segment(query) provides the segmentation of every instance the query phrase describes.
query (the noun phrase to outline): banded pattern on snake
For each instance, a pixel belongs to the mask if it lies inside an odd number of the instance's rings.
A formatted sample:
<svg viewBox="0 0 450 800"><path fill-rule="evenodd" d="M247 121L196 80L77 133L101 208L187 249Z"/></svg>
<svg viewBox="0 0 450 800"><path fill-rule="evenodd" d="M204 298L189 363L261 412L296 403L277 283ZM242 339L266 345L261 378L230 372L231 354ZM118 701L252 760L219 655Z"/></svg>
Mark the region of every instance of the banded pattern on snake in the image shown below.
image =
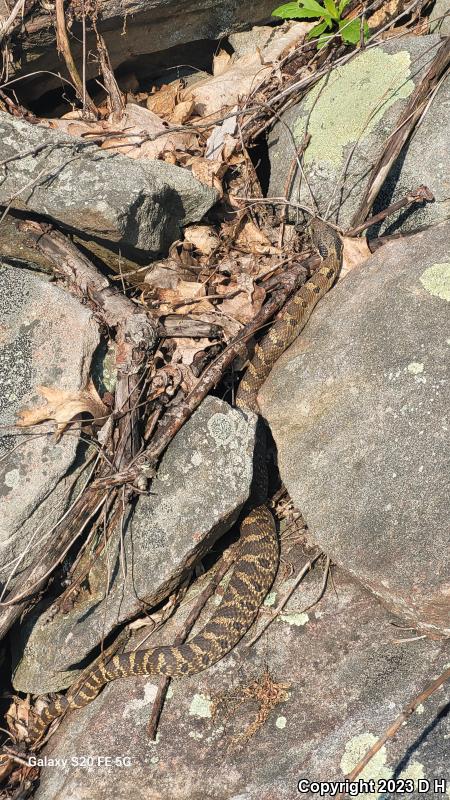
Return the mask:
<svg viewBox="0 0 450 800"><path fill-rule="evenodd" d="M30 738L33 743L40 738L50 723L68 709L80 708L93 701L105 684L118 678L142 674L156 674L172 676L190 675L201 671L218 661L231 650L251 626L272 583L278 567L279 547L273 517L266 505L262 504L247 514L241 524L240 550L233 573L221 604L202 630L187 643L176 646L162 646L113 656L106 664L100 663L90 671L82 684L57 699L34 717L30 727ZM276 360L301 332L317 303L334 283L340 268L342 249L340 238L334 230L319 220L313 220L310 227L312 240L323 259L321 266L284 307L268 334L260 341L238 389L236 404L239 408L258 412L257 394Z"/></svg>

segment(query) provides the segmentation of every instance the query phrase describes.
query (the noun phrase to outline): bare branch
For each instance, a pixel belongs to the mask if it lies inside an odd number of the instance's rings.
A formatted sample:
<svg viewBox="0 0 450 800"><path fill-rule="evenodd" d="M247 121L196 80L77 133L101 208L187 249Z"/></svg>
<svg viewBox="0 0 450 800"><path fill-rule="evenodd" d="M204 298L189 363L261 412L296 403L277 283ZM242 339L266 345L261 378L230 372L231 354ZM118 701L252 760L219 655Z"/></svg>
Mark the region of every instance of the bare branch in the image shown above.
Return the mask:
<svg viewBox="0 0 450 800"><path fill-rule="evenodd" d="M435 198L431 191L425 185L421 185L407 194L401 199L397 201L359 225L346 231L345 234L348 237L356 237L364 230L380 222L390 215L403 208L416 203L433 202Z"/></svg>
<svg viewBox="0 0 450 800"><path fill-rule="evenodd" d="M393 738L417 708L417 707L423 703L441 686L450 678L450 668L448 668L434 681L424 690L418 695L413 698L380 738L376 741L352 771L344 777L350 781L354 781L364 768L388 740ZM341 792L336 796L336 800L342 800L345 796L345 792Z"/></svg>

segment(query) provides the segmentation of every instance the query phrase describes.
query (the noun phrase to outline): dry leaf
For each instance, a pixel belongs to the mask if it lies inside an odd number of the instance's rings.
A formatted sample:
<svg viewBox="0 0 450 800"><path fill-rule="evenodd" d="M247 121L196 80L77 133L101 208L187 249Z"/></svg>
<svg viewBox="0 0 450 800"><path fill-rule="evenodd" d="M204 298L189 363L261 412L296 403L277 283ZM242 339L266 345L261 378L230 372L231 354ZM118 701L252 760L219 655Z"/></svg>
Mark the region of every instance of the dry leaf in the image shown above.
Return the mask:
<svg viewBox="0 0 450 800"><path fill-rule="evenodd" d="M289 24L274 35L272 40L261 52L257 49L229 64L224 72L198 82L182 91L180 96L182 100L194 100L196 113L203 117L219 112L222 116L225 109L238 104L239 100L248 96L250 92L254 92L271 73L274 62L304 39L305 35L313 27L311 23L300 22Z"/></svg>
<svg viewBox="0 0 450 800"><path fill-rule="evenodd" d="M342 266L340 274L341 279L353 269L366 261L372 254L367 244L367 241L365 237L359 238L347 237L343 237L343 255Z"/></svg>
<svg viewBox="0 0 450 800"><path fill-rule="evenodd" d="M120 125L126 135L116 139L112 137L108 138L104 145L108 150L115 149L120 153L124 153L130 157L140 159L144 158L157 159L167 152L172 152L179 150L197 149L197 135L189 131L185 133L181 131L169 132L160 117L150 110L134 104L127 104ZM156 137L149 141L142 142L143 135L148 135ZM130 147L123 147L126 143Z"/></svg>
<svg viewBox="0 0 450 800"><path fill-rule="evenodd" d="M240 225L240 229L235 239L235 243L241 248L249 252L256 254L279 254L279 249L273 246L268 238L256 225L251 219L247 219Z"/></svg>
<svg viewBox="0 0 450 800"><path fill-rule="evenodd" d="M222 154L225 147L225 140L229 138L235 141L234 136L237 130L237 116L229 116L218 125L214 126L214 127L206 142L205 158L216 160L227 160Z"/></svg>
<svg viewBox="0 0 450 800"><path fill-rule="evenodd" d="M107 133L115 134L106 137L101 146L103 149L133 158L140 159L144 158L151 159L167 158L166 154L178 151L194 150L198 149L198 139L196 134L191 131L184 132L180 131L171 132L167 130L167 126L160 117L150 110L133 103L127 103L120 121L104 120L93 122L86 122L82 120L55 119L48 121L49 127L56 128L76 137L89 133L93 136L101 136ZM150 140L142 141L148 136Z"/></svg>
<svg viewBox="0 0 450 800"><path fill-rule="evenodd" d="M188 227L184 231L185 238L188 242L192 243L197 250L206 255L211 255L221 242L218 235L210 226L202 225L193 225Z"/></svg>
<svg viewBox="0 0 450 800"><path fill-rule="evenodd" d="M175 165L177 164L177 158L173 151L167 151L163 153L162 158L163 161L170 164Z"/></svg>
<svg viewBox="0 0 450 800"><path fill-rule="evenodd" d="M166 288L175 289L183 274L183 270L180 266L179 262L171 261L168 259L154 263L145 274L144 281L148 285L157 289Z"/></svg>
<svg viewBox="0 0 450 800"><path fill-rule="evenodd" d="M235 287L240 290L234 296L224 300L221 304L220 309L223 313L235 319L243 324L248 323L260 311L266 295L265 290L261 286L256 286L252 278L248 275L243 273L237 276ZM233 289L233 284L226 287L219 287L222 291L226 288L227 292L231 293Z"/></svg>
<svg viewBox="0 0 450 800"><path fill-rule="evenodd" d="M172 362L189 366L193 363L196 354L205 350L212 346L214 343L210 339L204 338L196 338L196 339L180 337L176 339L176 348L172 356Z"/></svg>
<svg viewBox="0 0 450 800"><path fill-rule="evenodd" d="M375 29L379 28L387 22L391 20L404 10L405 5L405 0L387 0L376 12L369 17L367 21L370 28Z"/></svg>
<svg viewBox="0 0 450 800"><path fill-rule="evenodd" d="M109 415L109 411L100 398L91 379L84 390L65 390L53 387L38 386L37 391L47 400L47 404L34 409L20 411L18 417L17 426L26 427L38 424L43 421L52 420L56 421L58 438L74 418L83 413L90 413L96 422L103 425Z"/></svg>
<svg viewBox="0 0 450 800"><path fill-rule="evenodd" d="M205 299L206 291L204 284L193 281L180 280L174 289L161 289L157 292L161 302L159 310L160 315L174 312L178 314L182 314L196 311L209 311L213 310L213 306L209 301Z"/></svg>
<svg viewBox="0 0 450 800"><path fill-rule="evenodd" d="M207 159L196 156L187 161L187 165L191 167L193 175L203 184L215 188L221 197L223 193L221 179L227 170L228 165L224 162L211 159Z"/></svg>
<svg viewBox="0 0 450 800"><path fill-rule="evenodd" d="M175 81L167 85L163 85L160 89L153 94L149 95L146 102L147 109L162 118L166 118L170 117L174 110L178 94L181 87L181 81Z"/></svg>
<svg viewBox="0 0 450 800"><path fill-rule="evenodd" d="M181 125L185 123L190 117L193 113L195 104L193 100L189 100L178 103L175 107L173 111L169 116L170 122L176 125Z"/></svg>
<svg viewBox="0 0 450 800"><path fill-rule="evenodd" d="M28 735L30 711L30 702L29 698L22 698L14 697L12 702L10 705L6 714L6 719L9 729L13 734L16 741L24 741Z"/></svg>
<svg viewBox="0 0 450 800"><path fill-rule="evenodd" d="M224 50L220 50L213 58L213 74L215 77L223 74L229 67L231 63L232 59L231 55Z"/></svg>

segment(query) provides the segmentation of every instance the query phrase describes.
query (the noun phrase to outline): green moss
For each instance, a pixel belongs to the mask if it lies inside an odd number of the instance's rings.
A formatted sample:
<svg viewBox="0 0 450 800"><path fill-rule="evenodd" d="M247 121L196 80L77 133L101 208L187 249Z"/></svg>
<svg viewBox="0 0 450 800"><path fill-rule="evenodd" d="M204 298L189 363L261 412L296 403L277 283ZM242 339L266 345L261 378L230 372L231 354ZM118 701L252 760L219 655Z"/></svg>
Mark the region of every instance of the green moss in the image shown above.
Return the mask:
<svg viewBox="0 0 450 800"><path fill-rule="evenodd" d="M327 82L323 78L307 96L304 107L310 115L307 131L311 134L311 141L305 153L305 162L326 162L338 170L342 165L345 147L367 136L379 122L388 108L400 99L408 97L414 89L414 83L410 78L410 55L406 50L391 55L379 49L372 49L364 52L344 66L333 71ZM293 128L294 137L298 145L304 138L307 116L298 119Z"/></svg>
<svg viewBox="0 0 450 800"><path fill-rule="evenodd" d="M299 612L293 612L291 613L280 614L280 618L281 620L288 623L289 625L300 626L304 626L309 620L308 614Z"/></svg>
<svg viewBox="0 0 450 800"><path fill-rule="evenodd" d="M420 278L420 282L428 292L432 295L448 301L450 300L450 263L438 263L426 269L422 274Z"/></svg>
<svg viewBox="0 0 450 800"><path fill-rule="evenodd" d="M189 715L196 716L202 718L211 718L212 715L211 710L211 702L210 698L203 694L195 694L192 699L189 710Z"/></svg>
<svg viewBox="0 0 450 800"><path fill-rule="evenodd" d="M412 363L408 364L407 369L410 374L416 375L421 374L424 370L424 366L422 363L418 362L410 362Z"/></svg>
<svg viewBox="0 0 450 800"><path fill-rule="evenodd" d="M341 770L344 775L348 775L377 740L377 737L372 734L367 732L353 737L345 744L345 750L340 763ZM379 751L373 756L371 760L358 776L359 780L375 780L392 778L393 770L386 765L387 752L384 744ZM374 793L368 793L364 795L365 800L373 800L381 795L379 791Z"/></svg>
<svg viewBox="0 0 450 800"><path fill-rule="evenodd" d="M269 607L273 606L275 603L277 595L277 591L272 591L267 594L267 595L264 601L264 606Z"/></svg>

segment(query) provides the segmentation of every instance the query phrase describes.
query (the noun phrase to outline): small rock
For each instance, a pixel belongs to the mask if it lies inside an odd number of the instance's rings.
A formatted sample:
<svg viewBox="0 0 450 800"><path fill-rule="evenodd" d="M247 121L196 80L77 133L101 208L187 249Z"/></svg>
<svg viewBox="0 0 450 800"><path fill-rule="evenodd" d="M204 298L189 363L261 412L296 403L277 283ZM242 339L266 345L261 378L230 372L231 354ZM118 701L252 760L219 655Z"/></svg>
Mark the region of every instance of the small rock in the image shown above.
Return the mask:
<svg viewBox="0 0 450 800"><path fill-rule="evenodd" d="M17 577L36 555L53 525L72 501L77 478L83 470L83 456L87 446L80 441L77 428L55 443L53 425L42 424L36 429L15 429L17 414L22 409L44 404L36 389L39 384L73 391L85 387L88 378L91 360L99 341L98 329L90 311L67 293L30 270L0 262L0 384L2 388L0 399L0 423L3 427L0 443L0 580L4 583L12 573ZM7 585L14 586L14 579Z"/></svg>
<svg viewBox="0 0 450 800"><path fill-rule="evenodd" d="M102 240L108 240L151 253L163 252L175 240L179 238L182 226L199 220L214 203L217 196L215 190L198 182L190 171L163 162L132 159L103 151L91 142L50 130L40 125L32 125L0 111L0 138L2 142L2 158L9 159L21 155L0 168L0 205L12 204L12 208L29 210L51 218L66 226ZM37 152L26 155L34 147Z"/></svg>
<svg viewBox="0 0 450 800"><path fill-rule="evenodd" d="M274 127L269 137L269 153L271 168L269 196L284 196L287 178L295 155L292 135L298 147L302 142L307 128L312 137L304 155L304 171L307 180L302 180L299 197L298 174L290 194L293 199L310 208L312 191L322 215L329 216L344 228L349 227L363 195L373 165L379 157L387 139L396 129L398 120L418 83L429 68L442 42L438 34L422 37L408 36L383 42L379 47L366 49L341 67L335 69L328 79L322 79L299 104L286 112ZM407 160L406 170L388 177L386 192L392 197L395 189L395 199L422 184L427 185L436 196L437 202L400 213L397 226L401 231L444 220L449 215L448 180L444 171L448 146L445 123L441 118L445 112L448 90L443 89L434 99L429 110L428 138L418 130L406 145L398 161ZM404 222L406 217L412 220L407 227Z"/></svg>
<svg viewBox="0 0 450 800"><path fill-rule="evenodd" d="M410 624L428 633L450 633L448 494L448 302L450 298L450 222L383 246L364 264L354 270L323 299L302 335L278 361L260 393L261 410L269 423L277 445L281 476L296 506L301 510L314 541Z"/></svg>
<svg viewBox="0 0 450 800"><path fill-rule="evenodd" d="M97 559L89 578L90 594L83 595L66 615L59 613L51 619L48 611L27 618L20 631L21 643L14 648L19 657L13 678L15 688L39 694L69 686L76 674L67 671L84 658L118 625L165 599L179 584L181 579L189 570L234 523L250 493L255 442L255 415L248 417L216 398L208 397L174 439L162 460L156 480L152 482L150 495L140 499L130 525L109 544L107 556ZM108 595L104 597L109 578Z"/></svg>

